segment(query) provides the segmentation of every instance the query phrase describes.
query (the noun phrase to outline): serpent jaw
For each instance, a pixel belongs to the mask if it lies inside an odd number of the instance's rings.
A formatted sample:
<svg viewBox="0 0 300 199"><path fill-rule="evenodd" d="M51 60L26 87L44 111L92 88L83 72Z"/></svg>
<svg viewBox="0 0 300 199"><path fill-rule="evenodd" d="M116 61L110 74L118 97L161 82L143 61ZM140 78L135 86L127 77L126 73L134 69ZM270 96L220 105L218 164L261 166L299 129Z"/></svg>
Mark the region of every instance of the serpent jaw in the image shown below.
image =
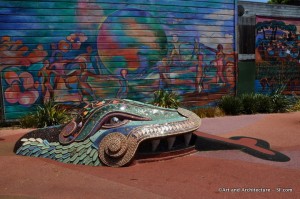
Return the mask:
<svg viewBox="0 0 300 199"><path fill-rule="evenodd" d="M160 147L160 151L156 151L159 153L167 151L171 151L173 149L178 149L178 142L175 148L174 147L176 137L183 135L184 138L185 148L189 147L190 145L191 133L200 127L201 121L196 114L181 108L176 109L178 116L177 120L178 121L161 122L157 123L152 121L143 122L144 125L139 125L127 132L127 138L123 137L126 141L123 147L126 148L126 152L122 158L115 158L104 150L100 145L108 145L114 141L110 140L102 140L99 145L100 147L99 152L99 156L102 161L107 165L112 166L122 166L127 164L132 161L138 149L144 152L143 147L148 144L141 145L141 143L147 143L147 141L151 141L152 146L152 150L151 152L160 145L160 140L167 140L167 150L163 149L166 147ZM116 137L118 135L116 132ZM95 137L99 137L98 135Z"/></svg>

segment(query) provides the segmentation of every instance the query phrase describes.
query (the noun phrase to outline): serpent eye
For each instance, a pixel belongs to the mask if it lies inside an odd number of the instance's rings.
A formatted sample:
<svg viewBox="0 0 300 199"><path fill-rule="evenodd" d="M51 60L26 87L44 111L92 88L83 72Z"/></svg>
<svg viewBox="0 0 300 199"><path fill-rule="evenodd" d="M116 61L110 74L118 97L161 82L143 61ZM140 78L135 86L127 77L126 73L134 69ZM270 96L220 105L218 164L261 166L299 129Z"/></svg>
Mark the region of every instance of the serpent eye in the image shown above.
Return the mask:
<svg viewBox="0 0 300 199"><path fill-rule="evenodd" d="M121 126L129 122L130 121L125 118L126 117L113 116L111 117L106 119L105 123L103 124L102 128L113 128Z"/></svg>
<svg viewBox="0 0 300 199"><path fill-rule="evenodd" d="M142 117L136 115L120 112L115 112L109 114L104 117L101 123L102 123L101 127L100 128L108 129L113 128L119 127L124 125L131 121L148 121L152 119L148 118Z"/></svg>
<svg viewBox="0 0 300 199"><path fill-rule="evenodd" d="M112 117L109 122L109 124L116 124L122 121L117 117Z"/></svg>

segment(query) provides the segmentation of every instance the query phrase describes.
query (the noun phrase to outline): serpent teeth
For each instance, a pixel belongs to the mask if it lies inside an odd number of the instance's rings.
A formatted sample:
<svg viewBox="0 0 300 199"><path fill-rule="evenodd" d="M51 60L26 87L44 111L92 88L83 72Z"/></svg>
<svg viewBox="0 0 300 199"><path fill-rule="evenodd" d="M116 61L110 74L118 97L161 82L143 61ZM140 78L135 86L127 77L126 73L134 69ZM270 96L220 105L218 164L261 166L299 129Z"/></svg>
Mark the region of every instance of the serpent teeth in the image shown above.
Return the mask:
<svg viewBox="0 0 300 199"><path fill-rule="evenodd" d="M36 141L40 143L43 143L43 140L41 138L37 138Z"/></svg>
<svg viewBox="0 0 300 199"><path fill-rule="evenodd" d="M193 133L187 133L189 134L185 134L184 137L185 142L185 146L188 146L191 140L192 134Z"/></svg>
<svg viewBox="0 0 300 199"><path fill-rule="evenodd" d="M21 145L26 146L24 145L29 145L30 147L31 142L30 141L26 141Z"/></svg>
<svg viewBox="0 0 300 199"><path fill-rule="evenodd" d="M28 141L33 142L37 141L36 140L35 138L29 138Z"/></svg>
<svg viewBox="0 0 300 199"><path fill-rule="evenodd" d="M176 139L176 137L169 137L168 139L167 137L168 146L168 150L172 150L171 149L173 146Z"/></svg>
<svg viewBox="0 0 300 199"><path fill-rule="evenodd" d="M160 142L160 140L153 140L152 143L152 152L155 152Z"/></svg>

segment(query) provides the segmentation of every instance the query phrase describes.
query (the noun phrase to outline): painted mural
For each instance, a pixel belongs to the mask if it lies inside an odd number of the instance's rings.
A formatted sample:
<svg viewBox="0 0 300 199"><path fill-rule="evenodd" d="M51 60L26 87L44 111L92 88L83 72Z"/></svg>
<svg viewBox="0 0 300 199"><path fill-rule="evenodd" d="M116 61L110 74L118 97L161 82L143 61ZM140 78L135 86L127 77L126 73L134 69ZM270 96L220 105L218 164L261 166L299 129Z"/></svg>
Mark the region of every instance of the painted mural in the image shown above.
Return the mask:
<svg viewBox="0 0 300 199"><path fill-rule="evenodd" d="M182 105L189 108L212 105L225 94L235 92L236 74L235 38L236 0L203 0L199 1L169 0L152 1L140 0L115 0L39 1L0 1L0 62L2 93L2 100L4 104L4 115L6 120L16 119L29 112L37 105L51 98L70 107L76 107L83 102L115 97L120 98L128 98L145 102L151 102L154 91L161 89L177 92L181 97Z"/></svg>
<svg viewBox="0 0 300 199"><path fill-rule="evenodd" d="M286 94L300 95L300 29L300 18L294 18L290 19L263 17L257 16L256 21L256 28L257 32L256 39L256 48L255 52L256 56L256 66L257 70L256 79L256 91L263 93L271 93L281 89Z"/></svg>

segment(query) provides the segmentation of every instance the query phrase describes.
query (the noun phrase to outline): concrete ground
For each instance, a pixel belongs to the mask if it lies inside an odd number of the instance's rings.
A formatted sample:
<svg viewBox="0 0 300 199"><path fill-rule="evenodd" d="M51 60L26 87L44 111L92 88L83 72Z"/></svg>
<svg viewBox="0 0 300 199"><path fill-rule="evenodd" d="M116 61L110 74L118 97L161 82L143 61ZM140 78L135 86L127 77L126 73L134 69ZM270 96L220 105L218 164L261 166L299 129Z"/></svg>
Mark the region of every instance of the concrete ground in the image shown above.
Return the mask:
<svg viewBox="0 0 300 199"><path fill-rule="evenodd" d="M0 198L18 198L32 199L37 198L73 198L104 198L134 198L183 198L192 199L207 198L211 199L224 198L237 198L250 199L270 198L274 199L281 198L295 199L300 197L300 112L295 113L247 115L207 119L203 119L200 131L225 137L238 136L248 136L263 139L271 143L271 148L285 154L292 159L288 162L273 162L256 158L238 150L220 151L200 151L191 155L174 159L133 165L128 167L120 168L96 167L65 164L48 159L18 156L13 153L13 147L16 140L31 129L0 129Z"/></svg>

